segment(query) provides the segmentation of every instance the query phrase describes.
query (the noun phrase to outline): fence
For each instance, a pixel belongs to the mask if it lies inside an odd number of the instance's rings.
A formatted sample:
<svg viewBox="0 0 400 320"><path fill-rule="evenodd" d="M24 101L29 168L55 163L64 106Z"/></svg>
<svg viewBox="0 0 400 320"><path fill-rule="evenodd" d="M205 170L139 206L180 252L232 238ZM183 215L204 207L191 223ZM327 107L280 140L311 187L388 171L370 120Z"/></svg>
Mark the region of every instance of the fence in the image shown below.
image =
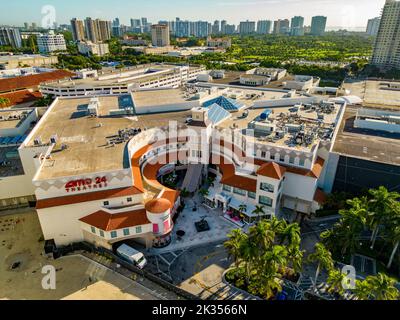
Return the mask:
<svg viewBox="0 0 400 320"><path fill-rule="evenodd" d="M61 247L56 249L53 253L55 259L77 251L84 251L98 254L110 259L115 262L127 269L157 284L164 288L173 292L179 296L188 300L199 300L198 297L190 293L175 286L169 282L162 279L144 270L138 268L122 259L109 250L101 247L97 247L87 242L80 242L78 243L74 243L67 246Z"/></svg>

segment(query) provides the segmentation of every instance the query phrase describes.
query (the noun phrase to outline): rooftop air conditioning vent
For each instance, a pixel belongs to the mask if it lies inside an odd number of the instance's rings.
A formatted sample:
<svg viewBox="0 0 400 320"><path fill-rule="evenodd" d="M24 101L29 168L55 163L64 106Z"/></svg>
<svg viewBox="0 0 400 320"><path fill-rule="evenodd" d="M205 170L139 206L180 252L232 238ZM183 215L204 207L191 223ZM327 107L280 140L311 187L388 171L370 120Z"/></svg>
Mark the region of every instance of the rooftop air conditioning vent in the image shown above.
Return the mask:
<svg viewBox="0 0 400 320"><path fill-rule="evenodd" d="M42 141L40 137L38 137L34 139L34 144L35 146L39 146L42 145Z"/></svg>
<svg viewBox="0 0 400 320"><path fill-rule="evenodd" d="M52 144L56 144L58 140L58 136L57 135L53 135L52 137L51 135L50 142Z"/></svg>

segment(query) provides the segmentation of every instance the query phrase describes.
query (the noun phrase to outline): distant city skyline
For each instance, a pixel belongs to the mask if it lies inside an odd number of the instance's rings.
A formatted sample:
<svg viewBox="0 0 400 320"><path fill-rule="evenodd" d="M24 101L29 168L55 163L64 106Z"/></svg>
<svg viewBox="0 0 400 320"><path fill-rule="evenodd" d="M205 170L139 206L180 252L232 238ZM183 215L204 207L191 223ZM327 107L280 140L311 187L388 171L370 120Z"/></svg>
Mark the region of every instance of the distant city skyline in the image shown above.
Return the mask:
<svg viewBox="0 0 400 320"><path fill-rule="evenodd" d="M111 2L106 0L86 1L71 0L67 2L63 0L39 0L35 1L27 0L14 0L16 1L3 3L0 15L0 24L18 26L23 26L24 22L40 24L48 9L41 10L49 5L54 6L57 24L69 24L71 19L75 17L82 19L86 17L100 18L110 20L118 17L122 24L129 25L131 18L147 17L149 21L155 23L161 20L175 20L176 16L184 20L205 20L209 21L220 20L226 20L230 23L237 24L248 19L254 21L283 19L301 15L305 18L305 25L310 25L312 16L319 15L324 15L328 17L327 30L343 28L356 30L365 28L369 19L379 16L386 0L253 0L205 0L201 1L183 0L152 0L148 1L138 0L115 0Z"/></svg>

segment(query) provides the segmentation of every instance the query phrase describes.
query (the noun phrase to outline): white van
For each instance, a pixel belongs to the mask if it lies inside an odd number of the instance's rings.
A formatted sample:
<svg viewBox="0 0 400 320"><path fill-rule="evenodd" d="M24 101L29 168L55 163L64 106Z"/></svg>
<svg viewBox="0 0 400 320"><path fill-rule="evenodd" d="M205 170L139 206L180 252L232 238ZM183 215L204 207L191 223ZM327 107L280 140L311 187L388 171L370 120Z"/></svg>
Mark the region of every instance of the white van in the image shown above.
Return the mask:
<svg viewBox="0 0 400 320"><path fill-rule="evenodd" d="M116 250L118 255L125 260L137 266L138 268L143 269L147 263L147 261L143 254L135 249L125 244L121 244L123 245L119 246L117 250Z"/></svg>

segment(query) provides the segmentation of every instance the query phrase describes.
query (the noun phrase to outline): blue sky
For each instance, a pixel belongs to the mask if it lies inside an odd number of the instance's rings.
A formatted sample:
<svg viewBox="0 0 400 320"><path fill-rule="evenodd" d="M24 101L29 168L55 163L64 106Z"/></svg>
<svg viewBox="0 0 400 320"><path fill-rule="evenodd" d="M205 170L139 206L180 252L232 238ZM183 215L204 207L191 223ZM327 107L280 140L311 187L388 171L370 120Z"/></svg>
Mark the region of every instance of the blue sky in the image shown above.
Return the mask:
<svg viewBox="0 0 400 320"><path fill-rule="evenodd" d="M57 23L67 23L72 17L83 18L87 16L110 19L120 17L121 23L128 24L131 17L148 17L150 22L156 22L163 19L173 19L178 16L182 19L197 20L206 20L225 19L232 23L237 23L242 20L247 20L289 18L296 15L303 15L306 19L305 23L309 25L312 15L328 15L328 26L357 27L365 26L369 18L379 16L380 11L384 4L385 0L14 0L10 1L2 0L0 15L0 24L21 25L25 22L35 22L40 24L43 16L41 12L44 5L54 5Z"/></svg>

